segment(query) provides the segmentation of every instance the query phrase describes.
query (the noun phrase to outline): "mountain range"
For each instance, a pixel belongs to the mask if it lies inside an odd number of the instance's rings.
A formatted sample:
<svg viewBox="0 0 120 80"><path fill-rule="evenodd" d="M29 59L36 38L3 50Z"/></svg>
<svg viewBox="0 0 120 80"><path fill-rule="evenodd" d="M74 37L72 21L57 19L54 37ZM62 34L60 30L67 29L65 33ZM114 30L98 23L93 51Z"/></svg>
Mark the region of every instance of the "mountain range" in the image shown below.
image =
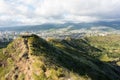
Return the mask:
<svg viewBox="0 0 120 80"><path fill-rule="evenodd" d="M10 26L6 27L8 26L4 27L0 27L0 31L19 31L17 32L26 31L40 31L53 29L57 30L55 29L66 28L70 26L71 26L71 29L74 30L82 29L83 28L88 29L92 27L106 27L111 28L116 30L120 30L120 22L118 21L105 22L101 21L101 22L87 23L72 23L68 22L70 23L56 24L52 23L37 25L33 25L19 26L14 26L8 27Z"/></svg>

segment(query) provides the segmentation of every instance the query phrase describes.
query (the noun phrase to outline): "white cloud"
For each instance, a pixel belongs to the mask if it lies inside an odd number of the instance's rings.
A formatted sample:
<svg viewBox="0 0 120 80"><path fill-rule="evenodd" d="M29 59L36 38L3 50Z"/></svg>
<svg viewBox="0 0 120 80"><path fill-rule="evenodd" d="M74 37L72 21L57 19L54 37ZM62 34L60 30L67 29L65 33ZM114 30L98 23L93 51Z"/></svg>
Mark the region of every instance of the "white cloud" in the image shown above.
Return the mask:
<svg viewBox="0 0 120 80"><path fill-rule="evenodd" d="M6 4L4 0L0 0L0 14L5 14L9 12L11 12L10 9L9 5L7 5L7 2Z"/></svg>
<svg viewBox="0 0 120 80"><path fill-rule="evenodd" d="M65 21L75 22L79 23L80 22L90 22L99 21L99 18L95 17L85 16L78 16L72 15L68 15L66 16L65 17Z"/></svg>
<svg viewBox="0 0 120 80"><path fill-rule="evenodd" d="M12 21L18 23L18 22L24 24L34 24L49 23L53 23L70 22L91 22L103 20L109 20L107 21L114 20L119 20L120 18L119 10L120 6L120 1L118 0L0 0L0 20L1 22L6 21L12 23ZM6 23L5 25L7 25Z"/></svg>

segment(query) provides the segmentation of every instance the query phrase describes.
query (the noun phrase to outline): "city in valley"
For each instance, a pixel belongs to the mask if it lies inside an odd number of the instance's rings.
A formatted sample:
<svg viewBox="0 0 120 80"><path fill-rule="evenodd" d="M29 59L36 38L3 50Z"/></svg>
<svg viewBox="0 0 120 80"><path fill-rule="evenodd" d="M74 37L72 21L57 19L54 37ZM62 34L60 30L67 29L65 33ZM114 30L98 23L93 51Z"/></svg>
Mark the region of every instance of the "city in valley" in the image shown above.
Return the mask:
<svg viewBox="0 0 120 80"><path fill-rule="evenodd" d="M45 38L43 39L49 38L62 39L66 39L64 38L68 37L72 38L77 39L87 36L101 36L114 35L118 35L120 34L120 30L110 29L112 28L106 27L92 27L88 29L84 28L78 29L70 29L72 28L70 25L69 27L56 29L43 30L31 31L33 30L29 31L16 31L6 30L0 31L0 42L8 42L13 40L14 39L15 39L21 35L25 35L34 34L38 35L40 37ZM105 31L104 29L108 30L107 29L111 31Z"/></svg>

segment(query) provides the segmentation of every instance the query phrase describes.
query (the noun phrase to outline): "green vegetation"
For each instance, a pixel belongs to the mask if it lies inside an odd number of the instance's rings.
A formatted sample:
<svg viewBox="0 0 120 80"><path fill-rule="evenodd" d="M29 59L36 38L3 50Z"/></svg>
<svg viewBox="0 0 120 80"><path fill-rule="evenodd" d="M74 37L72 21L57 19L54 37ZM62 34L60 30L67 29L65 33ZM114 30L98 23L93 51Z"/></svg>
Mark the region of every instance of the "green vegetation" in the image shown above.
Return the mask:
<svg viewBox="0 0 120 80"><path fill-rule="evenodd" d="M90 44L91 45L97 48L98 49L99 49L103 52L100 52L98 58L103 61L112 61L117 59L120 58L120 35L110 35L108 36L98 36L86 38L86 39ZM99 54L97 53L92 53L95 54ZM92 56L94 56L93 54ZM107 59L104 59L105 58Z"/></svg>
<svg viewBox="0 0 120 80"><path fill-rule="evenodd" d="M111 36L111 37L115 37L115 42L113 38L112 38L111 42L108 42L106 38L110 38L108 37L89 37L81 39L76 39L66 38L65 40L61 40L49 39L47 41L35 35L30 35L28 36L22 36L15 40L6 47L8 48L2 49L0 51L0 65L1 63L0 70L0 80L10 79L14 80L33 80L31 79L38 80L69 80L67 79L74 80L120 80L119 71L119 62L116 63L116 65L114 65L107 62L112 61L119 59L119 45L117 45L116 39L117 39L118 42L119 40L120 39L115 36ZM114 51L117 53L112 54L112 51L113 53L115 48L118 51Z"/></svg>
<svg viewBox="0 0 120 80"><path fill-rule="evenodd" d="M13 65L13 60L11 58L10 59L8 55L4 54L3 55L3 50L0 50L0 78L1 80L5 80L5 74L6 76L7 72L8 74L11 69ZM7 66L8 65L10 66Z"/></svg>

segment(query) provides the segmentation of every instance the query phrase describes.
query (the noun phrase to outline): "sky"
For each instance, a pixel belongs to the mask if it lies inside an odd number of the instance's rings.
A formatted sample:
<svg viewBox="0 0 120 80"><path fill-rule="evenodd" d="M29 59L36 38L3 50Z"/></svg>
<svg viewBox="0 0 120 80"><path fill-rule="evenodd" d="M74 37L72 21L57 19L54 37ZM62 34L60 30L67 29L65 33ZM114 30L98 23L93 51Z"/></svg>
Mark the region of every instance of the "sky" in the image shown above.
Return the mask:
<svg viewBox="0 0 120 80"><path fill-rule="evenodd" d="M120 0L0 0L0 26L6 26L23 25L32 25L36 24L53 23L64 23L71 22L75 23L88 22L105 21L116 21L120 20Z"/></svg>

